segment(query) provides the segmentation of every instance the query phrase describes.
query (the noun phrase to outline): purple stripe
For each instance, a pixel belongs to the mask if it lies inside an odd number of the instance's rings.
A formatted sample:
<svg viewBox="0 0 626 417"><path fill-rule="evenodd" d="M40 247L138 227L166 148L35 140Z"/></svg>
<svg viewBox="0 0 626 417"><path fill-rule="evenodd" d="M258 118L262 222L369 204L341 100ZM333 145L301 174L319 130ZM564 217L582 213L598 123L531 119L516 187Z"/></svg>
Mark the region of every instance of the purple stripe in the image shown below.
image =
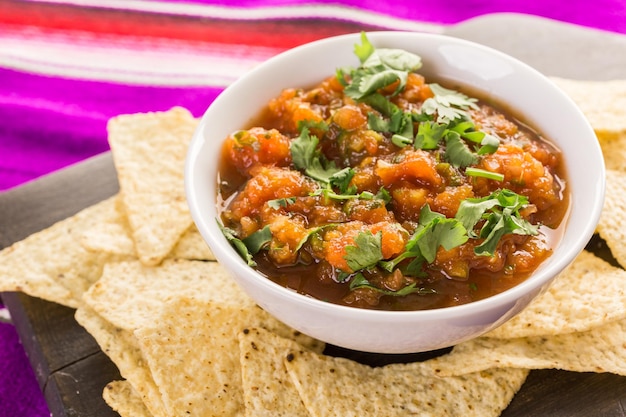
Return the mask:
<svg viewBox="0 0 626 417"><path fill-rule="evenodd" d="M206 87L158 87L118 84L41 76L0 68L0 158L2 162L0 170L0 190L9 188L108 150L106 135L106 124L108 119L119 114L167 110L174 106L181 106L188 109L198 117L223 89Z"/></svg>
<svg viewBox="0 0 626 417"><path fill-rule="evenodd" d="M589 27L622 33L626 33L626 3L622 0L597 0L592 3L579 1L547 0L444 0L436 1L402 0L387 1L373 0L321 0L315 1L301 0L196 0L192 2L185 0L170 0L162 3L192 3L210 5L219 5L227 7L257 7L323 4L336 6L341 5L383 14L390 16L423 22L446 24L458 23L471 18L489 13L510 12L535 15Z"/></svg>

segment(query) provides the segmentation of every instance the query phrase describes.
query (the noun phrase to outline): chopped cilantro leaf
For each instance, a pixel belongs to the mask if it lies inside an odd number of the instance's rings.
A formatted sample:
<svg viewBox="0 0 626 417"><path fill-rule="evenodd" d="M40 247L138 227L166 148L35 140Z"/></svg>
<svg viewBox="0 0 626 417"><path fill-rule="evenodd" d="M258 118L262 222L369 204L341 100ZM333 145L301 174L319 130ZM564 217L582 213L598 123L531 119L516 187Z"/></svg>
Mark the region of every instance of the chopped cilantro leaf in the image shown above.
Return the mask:
<svg viewBox="0 0 626 417"><path fill-rule="evenodd" d="M272 237L269 224L262 229L258 230L242 240L245 245L250 253L254 255L260 251L263 247L271 241Z"/></svg>
<svg viewBox="0 0 626 417"><path fill-rule="evenodd" d="M361 44L354 44L354 53L363 64L374 52L375 48L370 42L365 32L361 32Z"/></svg>
<svg viewBox="0 0 626 417"><path fill-rule="evenodd" d="M354 276L354 277L350 283L350 290L353 290L361 288L368 288L376 291L385 295L394 296L405 296L413 293L417 293L421 295L435 294L437 292L433 289L427 288L417 286L417 283L412 283L396 291L382 289L372 285L365 277L363 274L359 273Z"/></svg>
<svg viewBox="0 0 626 417"><path fill-rule="evenodd" d="M468 238L465 227L458 219L449 219L439 213L431 211L429 206L425 205L420 212L419 226L405 247L405 251L392 260L381 262L381 266L385 269L390 272L406 259L415 258L414 263L411 268L414 276L420 268L423 261L430 263L434 261L437 250L441 245L444 249L449 250L466 242Z"/></svg>
<svg viewBox="0 0 626 417"><path fill-rule="evenodd" d="M267 202L270 207L276 209L278 209L282 207L287 207L287 206L296 202L296 197L290 197L288 198L282 198L278 199L270 200Z"/></svg>
<svg viewBox="0 0 626 417"><path fill-rule="evenodd" d="M504 181L504 175L500 173L493 172L482 169L472 167L468 167L465 171L466 175L476 177L481 177L498 181Z"/></svg>
<svg viewBox="0 0 626 417"><path fill-rule="evenodd" d="M537 227L521 217L518 211L529 203L527 198L507 189L497 191L486 197L480 198L470 198L462 201L456 214L455 218L462 222L470 237L486 239L474 249L476 254L488 256L493 255L498 242L503 235L511 233L527 235L534 235L538 233ZM480 221L485 221L478 234L474 229Z"/></svg>
<svg viewBox="0 0 626 417"><path fill-rule="evenodd" d="M345 194L347 193L352 194L356 191L350 187L350 183L355 173L354 168L347 167L343 169L336 172L329 177L329 181L330 185L338 188L341 194Z"/></svg>
<svg viewBox="0 0 626 417"><path fill-rule="evenodd" d="M450 131L446 136L446 143L445 158L454 166L458 168L461 167L466 167L474 164L478 161L478 157L473 153L457 132Z"/></svg>
<svg viewBox="0 0 626 417"><path fill-rule="evenodd" d="M299 137L292 141L290 147L293 162L296 168L304 171L309 176L319 181L328 183L331 176L340 171L333 163L326 160L317 147L319 140L316 136L310 135L308 127L304 126L301 131Z"/></svg>
<svg viewBox="0 0 626 417"><path fill-rule="evenodd" d="M345 258L352 271L356 271L369 268L374 266L383 259L382 250L382 231L374 234L370 231L366 231L358 233L354 240L354 245L347 246Z"/></svg>
<svg viewBox="0 0 626 417"><path fill-rule="evenodd" d="M436 149L439 143L444 137L447 130L447 125L438 123L433 121L426 121L419 124L416 138L414 144L415 148L418 149L429 150Z"/></svg>
<svg viewBox="0 0 626 417"><path fill-rule="evenodd" d="M233 230L224 226L218 221L218 225L223 234L227 240L231 245L249 266L253 267L257 265L252 256L252 255L243 241L236 236L236 232Z"/></svg>
<svg viewBox="0 0 626 417"><path fill-rule="evenodd" d="M478 155L491 154L496 152L498 148L500 143L500 139L492 135L486 134L481 142L481 148L477 152Z"/></svg>
<svg viewBox="0 0 626 417"><path fill-rule="evenodd" d="M431 83L429 86L435 97L427 99L424 103L425 109L427 114L433 114L436 110L437 116L437 121L441 123L448 123L456 119L464 119L468 115L467 110L471 108L473 109L477 108L476 104L476 99L470 97L458 91L445 88L436 83Z"/></svg>
<svg viewBox="0 0 626 417"><path fill-rule="evenodd" d="M351 73L351 80L349 84L345 89L345 94L356 100L361 100L375 93L380 89L388 86L396 82L399 82L394 94L400 92L406 84L409 72L415 71L421 67L422 63L420 57L414 54L404 50L383 48L377 49L372 46L364 32L361 32L361 44L355 45L355 53L361 62L361 66Z"/></svg>

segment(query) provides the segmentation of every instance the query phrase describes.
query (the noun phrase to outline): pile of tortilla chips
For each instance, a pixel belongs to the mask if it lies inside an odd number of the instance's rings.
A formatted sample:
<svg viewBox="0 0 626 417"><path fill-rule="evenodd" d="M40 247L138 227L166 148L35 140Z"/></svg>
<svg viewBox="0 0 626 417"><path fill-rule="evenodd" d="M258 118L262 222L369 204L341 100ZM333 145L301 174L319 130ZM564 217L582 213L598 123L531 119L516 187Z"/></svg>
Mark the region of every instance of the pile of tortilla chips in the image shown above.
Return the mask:
<svg viewBox="0 0 626 417"><path fill-rule="evenodd" d="M348 359L324 355L324 344L285 326L260 308L238 288L214 258L193 224L185 200L183 182L184 157L197 121L185 109L175 108L167 112L118 116L109 122L109 141L120 184L120 193L9 247L0 252L0 291L17 291L76 308L76 320L91 334L120 371L123 380L111 382L103 391L104 400L122 416L403 416L409 414L437 416L498 416L508 405L532 369L554 368L580 372L608 372L626 376L626 271L585 250L557 279L553 286L516 317L489 334L454 347L451 352L428 361L372 367ZM621 266L626 267L626 248L621 223L626 222L626 184L626 82L594 83L554 79L586 113L607 156L607 198L598 231Z"/></svg>

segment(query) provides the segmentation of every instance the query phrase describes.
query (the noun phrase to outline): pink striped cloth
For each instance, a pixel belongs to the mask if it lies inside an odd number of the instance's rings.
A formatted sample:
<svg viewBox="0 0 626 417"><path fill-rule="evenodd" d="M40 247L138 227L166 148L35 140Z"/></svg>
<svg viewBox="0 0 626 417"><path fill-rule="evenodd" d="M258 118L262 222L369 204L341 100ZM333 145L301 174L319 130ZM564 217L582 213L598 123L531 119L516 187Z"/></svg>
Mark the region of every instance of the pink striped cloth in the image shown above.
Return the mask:
<svg viewBox="0 0 626 417"><path fill-rule="evenodd" d="M108 150L105 126L110 117L123 113L166 110L176 105L187 108L198 117L223 89L255 65L289 48L324 37L363 30L400 30L440 32L446 27L487 13L512 12L535 15L597 29L626 34L626 3L621 0L596 0L592 3L550 0L476 0L472 1L370 0L237 0L233 1L205 0L59 0L0 0L0 192ZM50 415L14 329L10 324L0 322L0 417Z"/></svg>

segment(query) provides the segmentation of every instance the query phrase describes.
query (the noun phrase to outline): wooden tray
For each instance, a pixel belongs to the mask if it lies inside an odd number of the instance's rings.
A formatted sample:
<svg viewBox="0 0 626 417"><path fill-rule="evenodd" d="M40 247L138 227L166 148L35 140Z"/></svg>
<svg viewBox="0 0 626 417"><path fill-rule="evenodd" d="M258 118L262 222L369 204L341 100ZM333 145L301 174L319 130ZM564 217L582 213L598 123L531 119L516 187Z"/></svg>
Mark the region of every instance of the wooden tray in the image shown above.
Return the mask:
<svg viewBox="0 0 626 417"><path fill-rule="evenodd" d="M101 395L103 388L109 381L120 378L118 370L101 351L91 336L75 322L72 309L17 293L4 293L1 298L9 309L53 417L118 416L104 402ZM581 28L527 16L505 14L481 17L446 29L447 34L480 42L516 56L548 75L591 80L626 79L626 37ZM106 153L0 195L0 248L5 247L116 193L119 188L110 153ZM502 416L506 417L529 416L626 416L626 378L610 374L575 373L553 370L531 371L527 381ZM329 347L326 353L347 357L374 365L400 361L425 359L440 352L415 355L371 355ZM597 253L607 255L601 240L593 240L588 247Z"/></svg>

